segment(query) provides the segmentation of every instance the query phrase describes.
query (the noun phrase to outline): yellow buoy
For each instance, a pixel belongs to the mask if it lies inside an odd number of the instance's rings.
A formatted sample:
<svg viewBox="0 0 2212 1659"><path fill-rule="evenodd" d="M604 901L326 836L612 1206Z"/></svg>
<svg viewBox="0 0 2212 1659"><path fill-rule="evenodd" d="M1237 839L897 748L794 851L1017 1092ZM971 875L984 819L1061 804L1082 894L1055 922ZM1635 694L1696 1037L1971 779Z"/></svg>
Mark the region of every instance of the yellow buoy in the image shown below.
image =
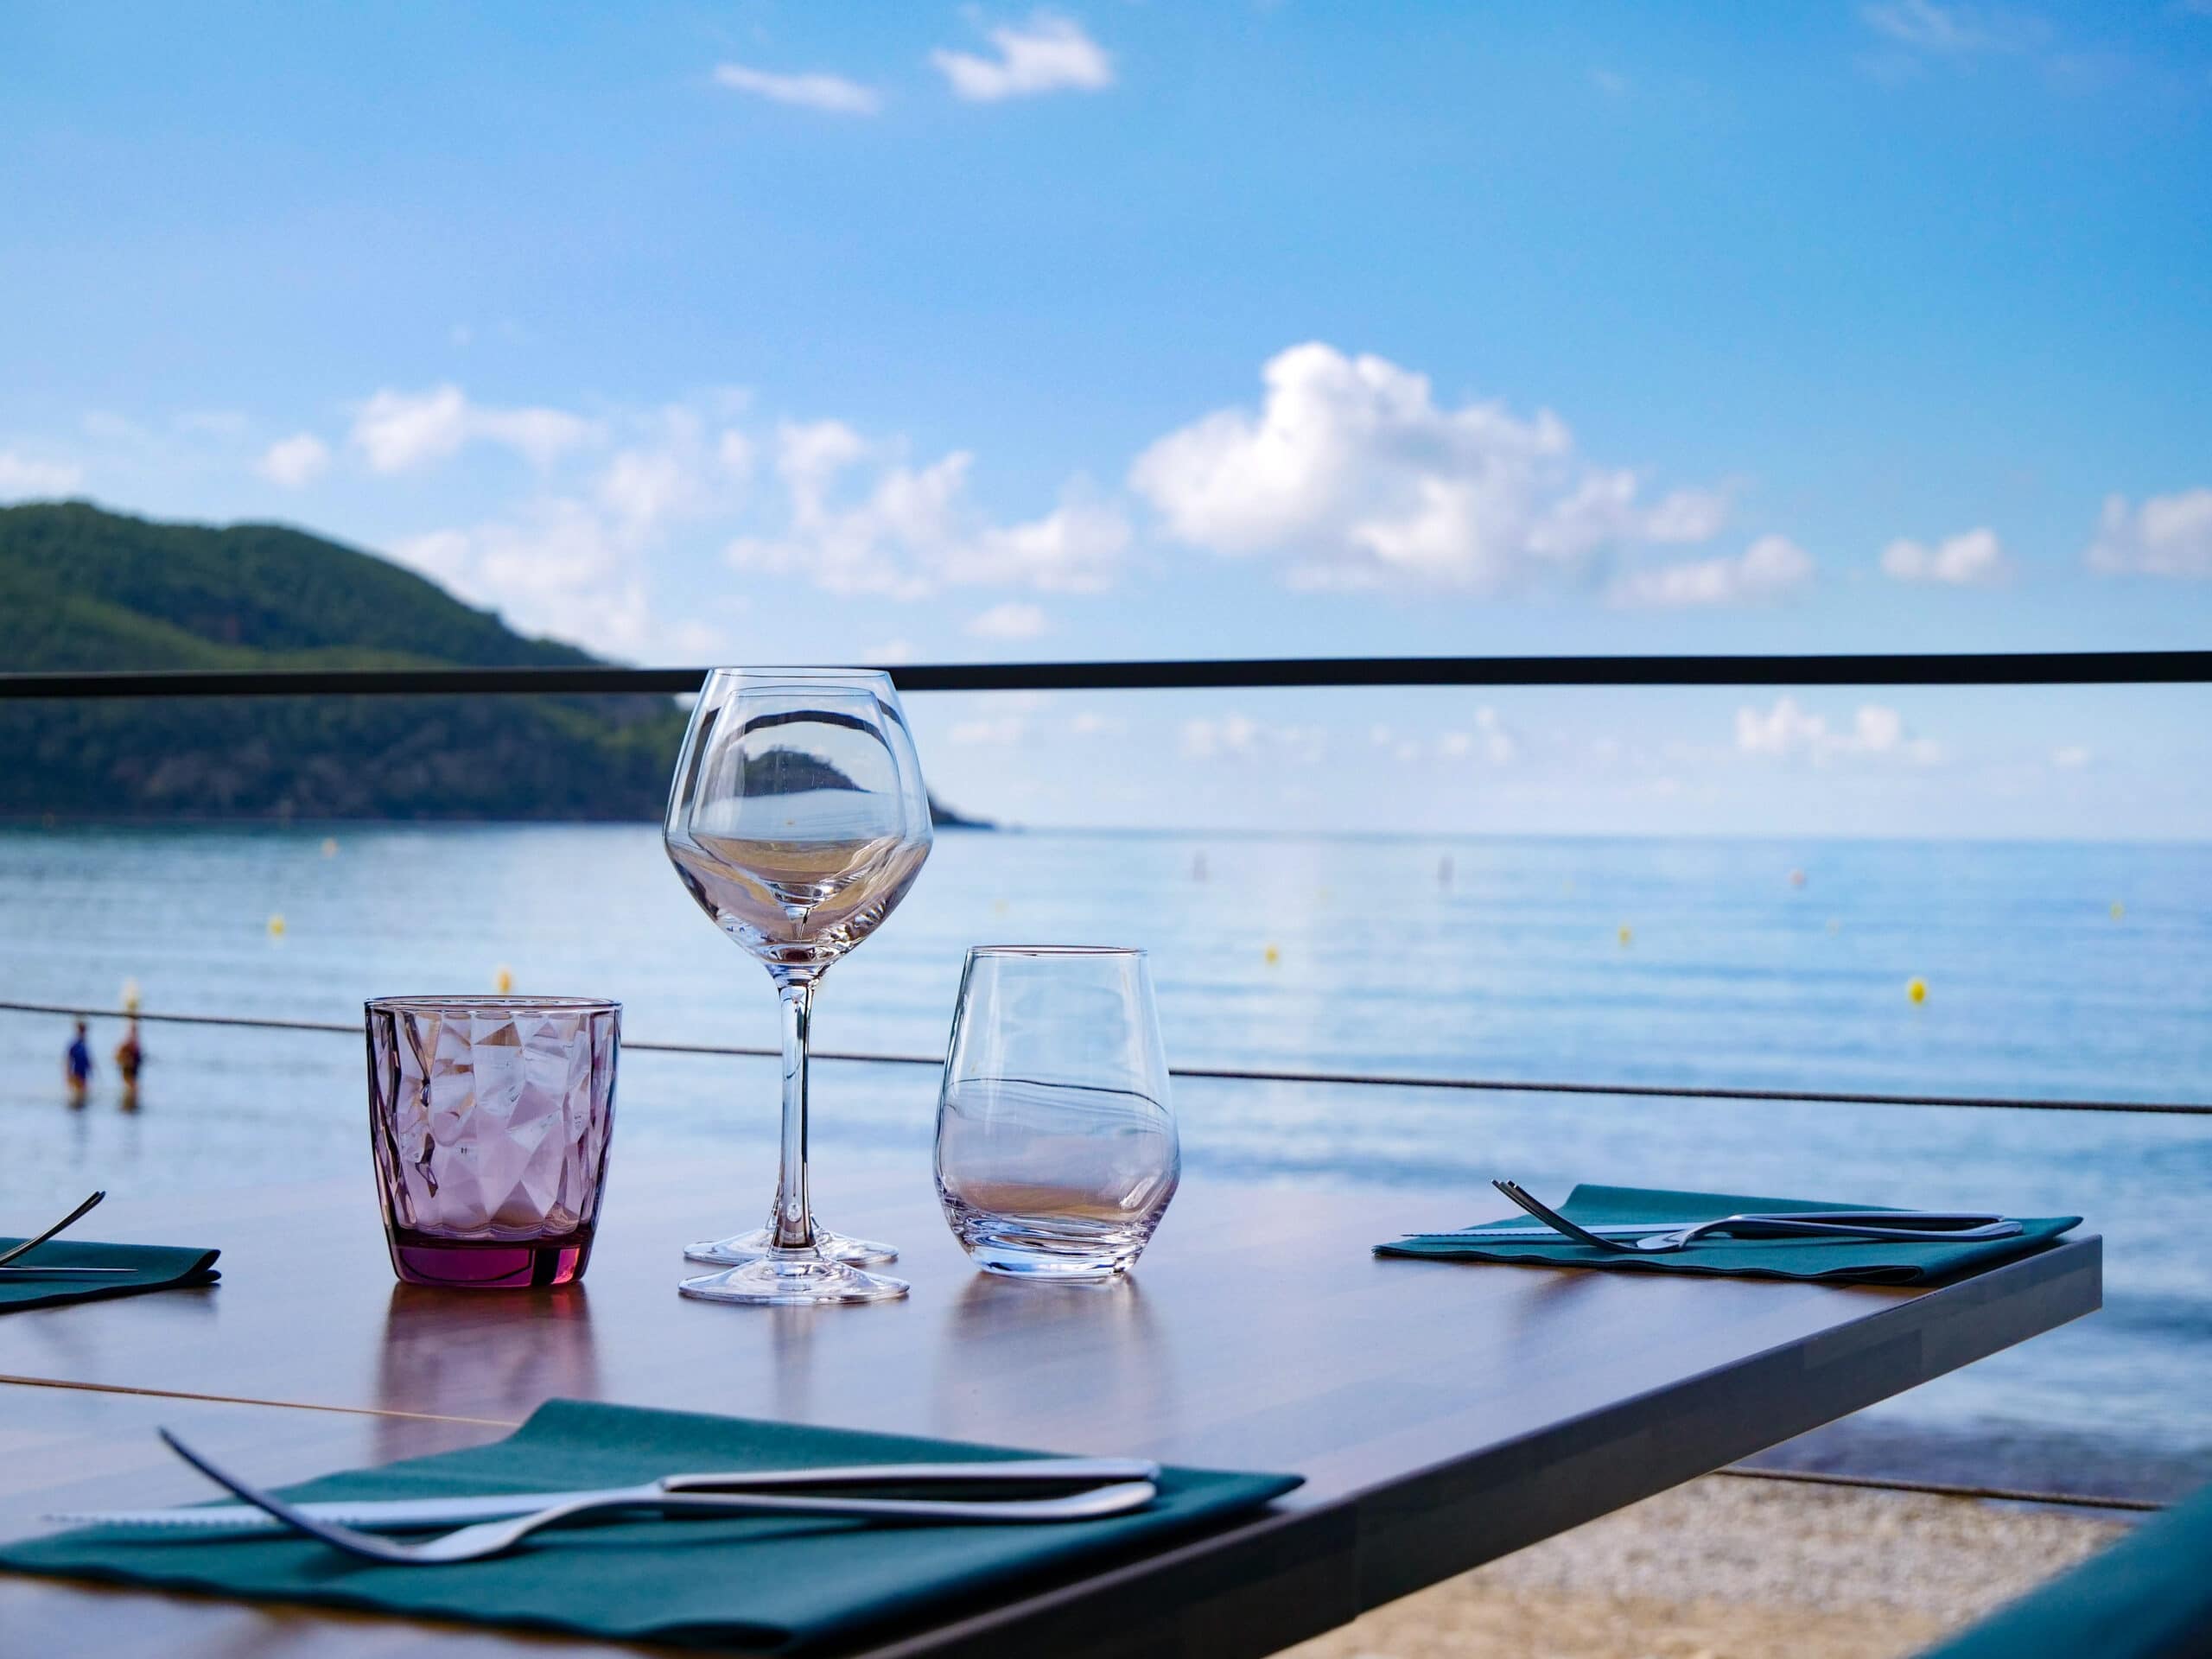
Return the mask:
<svg viewBox="0 0 2212 1659"><path fill-rule="evenodd" d="M2110 906L2110 914L2113 919L2118 921L2125 917L2125 904L2115 899Z"/></svg>
<svg viewBox="0 0 2212 1659"><path fill-rule="evenodd" d="M282 938L286 931L285 918L281 912L271 914L267 922L267 931L272 938Z"/></svg>
<svg viewBox="0 0 2212 1659"><path fill-rule="evenodd" d="M1264 947L1263 960L1269 965L1277 964L1280 961L1280 951L1276 945L1270 944Z"/></svg>
<svg viewBox="0 0 2212 1659"><path fill-rule="evenodd" d="M1909 980L1906 988L1906 994L1910 1001L1916 1005L1924 1003L1928 995L1928 988L1925 980L1916 976Z"/></svg>
<svg viewBox="0 0 2212 1659"><path fill-rule="evenodd" d="M1007 899L1001 898L993 900L992 910L994 915L1002 916L1009 913L1010 906Z"/></svg>
<svg viewBox="0 0 2212 1659"><path fill-rule="evenodd" d="M141 1007L141 988L135 978L126 978L121 988L121 1005L126 1013L136 1014Z"/></svg>
<svg viewBox="0 0 2212 1659"><path fill-rule="evenodd" d="M335 837L325 837L321 844L321 855L325 858L335 857L339 850L339 842Z"/></svg>
<svg viewBox="0 0 2212 1659"><path fill-rule="evenodd" d="M1627 925L1624 924L1618 930L1618 940L1620 946L1626 947L1631 944L1633 938L1632 929Z"/></svg>
<svg viewBox="0 0 2212 1659"><path fill-rule="evenodd" d="M505 965L501 965L495 970L494 980L495 991L502 995L511 993L513 988L514 979L512 970Z"/></svg>

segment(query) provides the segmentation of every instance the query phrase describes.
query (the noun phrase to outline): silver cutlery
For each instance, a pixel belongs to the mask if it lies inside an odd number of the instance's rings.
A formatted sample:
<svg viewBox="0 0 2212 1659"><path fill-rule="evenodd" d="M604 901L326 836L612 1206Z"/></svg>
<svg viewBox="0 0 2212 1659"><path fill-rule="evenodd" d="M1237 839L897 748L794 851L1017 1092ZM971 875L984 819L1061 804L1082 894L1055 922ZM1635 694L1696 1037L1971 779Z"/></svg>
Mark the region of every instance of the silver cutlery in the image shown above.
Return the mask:
<svg viewBox="0 0 2212 1659"><path fill-rule="evenodd" d="M106 1195L103 1190L94 1192L72 1211L40 1234L0 1252L0 1267L15 1261L60 1234L101 1203Z"/></svg>
<svg viewBox="0 0 2212 1659"><path fill-rule="evenodd" d="M1108 1517L1144 1507L1158 1492L1152 1481L1118 1482L1061 1497L982 1501L670 1493L649 1487L613 1500L594 1497L507 1520L486 1522L417 1543L404 1543L308 1516L289 1503L225 1472L163 1428L160 1435L173 1451L212 1480L293 1529L359 1559L394 1565L448 1565L485 1559L506 1552L536 1530L595 1515L649 1507L665 1515L707 1517L791 1516L983 1524L1066 1522Z"/></svg>
<svg viewBox="0 0 2212 1659"><path fill-rule="evenodd" d="M1743 1230L1755 1236L1827 1236L1875 1241L1957 1242L2016 1236L2023 1230L2018 1222L2003 1218L1969 1227L1909 1228L1881 1225L1870 1222L1845 1224L1803 1219L1800 1217L1744 1215L1719 1218L1667 1232L1629 1239L1610 1236L1577 1224L1541 1204L1513 1182L1497 1179L1491 1184L1509 1199L1562 1235L1599 1249L1618 1254L1669 1253L1684 1249L1702 1236L1721 1230ZM1858 1213L1887 1217L1898 1212L1870 1211Z"/></svg>
<svg viewBox="0 0 2212 1659"><path fill-rule="evenodd" d="M1974 1236L1974 1230L2006 1223L2006 1218L1985 1212L1855 1211L1745 1213L1723 1219L1730 1224L1769 1222L1785 1224L1825 1223L1849 1225L1890 1225L1943 1230L1945 1236ZM1485 1224L1454 1230L1408 1233L1404 1238L1514 1242L1546 1241L1559 1237L1559 1230L1550 1225L1519 1227ZM1629 1224L1592 1224L1582 1225L1585 1232L1629 1239L1721 1224L1679 1219Z"/></svg>
<svg viewBox="0 0 2212 1659"><path fill-rule="evenodd" d="M671 1475L640 1486L421 1499L302 1501L291 1506L309 1518L366 1530L405 1530L507 1518L582 1502L652 1504L666 1493L742 1493L845 1487L943 1487L954 1490L1012 1485L1050 1486L1155 1481L1160 1467L1147 1459L1030 1459L1001 1461L840 1466ZM41 1518L67 1524L147 1527L174 1530L280 1530L285 1523L247 1503L125 1511L54 1513Z"/></svg>

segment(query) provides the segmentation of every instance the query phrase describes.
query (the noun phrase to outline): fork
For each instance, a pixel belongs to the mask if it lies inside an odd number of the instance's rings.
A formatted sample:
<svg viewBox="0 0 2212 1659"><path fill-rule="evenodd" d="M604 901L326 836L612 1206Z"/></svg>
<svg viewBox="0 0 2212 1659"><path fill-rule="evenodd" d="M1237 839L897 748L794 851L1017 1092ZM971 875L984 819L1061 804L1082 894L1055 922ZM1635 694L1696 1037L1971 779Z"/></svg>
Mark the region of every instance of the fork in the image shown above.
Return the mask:
<svg viewBox="0 0 2212 1659"><path fill-rule="evenodd" d="M1120 1515L1145 1506L1158 1494L1151 1480L1123 1482L1048 1499L974 1501L672 1493L579 1499L522 1516L472 1525L418 1543L404 1543L315 1517L224 1471L163 1427L160 1437L181 1459L234 1496L295 1529L357 1558L385 1564L424 1566L458 1564L502 1554L539 1529L597 1515L645 1508L682 1516L790 1516L987 1524L1077 1522Z"/></svg>
<svg viewBox="0 0 2212 1659"><path fill-rule="evenodd" d="M1831 1236L1878 1241L1968 1242L2018 1236L2023 1230L2018 1222L2001 1217L1980 1225L1938 1229L1885 1226L1872 1221L1798 1220L1779 1216L1738 1216L1718 1218L1686 1228L1627 1241L1605 1236L1580 1226L1538 1201L1514 1182L1495 1179L1491 1185L1516 1205L1562 1234L1576 1241L1605 1251L1631 1255L1670 1253L1686 1249L1703 1235L1723 1229L1743 1229L1770 1236ZM1885 1212L1868 1211L1866 1217L1878 1217Z"/></svg>
<svg viewBox="0 0 2212 1659"><path fill-rule="evenodd" d="M106 1195L105 1190L94 1192L72 1211L41 1233L0 1252L0 1267L3 1267L60 1234L101 1203Z"/></svg>

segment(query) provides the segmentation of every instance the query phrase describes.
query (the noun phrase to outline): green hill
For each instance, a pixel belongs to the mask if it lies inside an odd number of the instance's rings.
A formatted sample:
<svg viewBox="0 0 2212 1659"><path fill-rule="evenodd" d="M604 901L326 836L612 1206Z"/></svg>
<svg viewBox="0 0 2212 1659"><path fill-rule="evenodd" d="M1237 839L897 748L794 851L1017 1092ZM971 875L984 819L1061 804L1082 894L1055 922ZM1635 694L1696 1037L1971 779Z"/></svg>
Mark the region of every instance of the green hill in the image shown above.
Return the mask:
<svg viewBox="0 0 2212 1659"><path fill-rule="evenodd" d="M0 702L0 817L75 818L333 817L651 820L659 815L684 720L664 697L326 697ZM569 665L597 660L572 646L524 638L404 568L302 531L264 524L216 527L156 523L75 502L0 508L0 671Z"/></svg>

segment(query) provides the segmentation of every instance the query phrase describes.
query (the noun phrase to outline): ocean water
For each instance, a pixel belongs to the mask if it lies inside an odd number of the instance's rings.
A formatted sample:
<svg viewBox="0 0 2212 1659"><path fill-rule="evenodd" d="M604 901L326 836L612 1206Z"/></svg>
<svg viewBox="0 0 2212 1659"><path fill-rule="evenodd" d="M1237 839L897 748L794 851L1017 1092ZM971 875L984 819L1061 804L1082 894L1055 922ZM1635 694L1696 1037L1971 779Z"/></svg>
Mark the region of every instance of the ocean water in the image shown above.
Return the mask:
<svg viewBox="0 0 2212 1659"><path fill-rule="evenodd" d="M2183 845L1238 836L945 833L903 909L825 980L815 1032L821 1048L929 1052L942 1049L965 945L981 942L1115 943L1149 948L1173 1061L1580 1081L2172 1100L2212 1100L2212 849ZM2212 1119L1183 1081L1175 1100L1188 1167L1262 1180L1465 1185L1465 1220L1494 1210L1493 1174L1559 1192L1577 1179L2087 1216L2108 1241L2105 1311L1866 1414L1800 1451L1799 1460L2049 1488L2163 1494L2212 1478ZM504 967L519 988L620 996L630 1039L772 1045L775 1007L766 976L708 924L681 890L650 826L353 826L0 831L0 1001L112 1006L133 978L149 1009L356 1022L365 996L400 991L486 990ZM149 1026L143 1111L115 1110L111 1021L92 1033L103 1063L91 1110L65 1110L60 1072L66 1020L0 1011L0 1213L35 1220L96 1183L138 1193L364 1173L361 1044L344 1035ZM775 1068L767 1060L626 1053L616 1155L684 1151L729 1184L734 1218L760 1207L772 1180ZM926 1067L823 1064L817 1077L816 1156L832 1186L841 1148L912 1155L925 1182L937 1077Z"/></svg>

